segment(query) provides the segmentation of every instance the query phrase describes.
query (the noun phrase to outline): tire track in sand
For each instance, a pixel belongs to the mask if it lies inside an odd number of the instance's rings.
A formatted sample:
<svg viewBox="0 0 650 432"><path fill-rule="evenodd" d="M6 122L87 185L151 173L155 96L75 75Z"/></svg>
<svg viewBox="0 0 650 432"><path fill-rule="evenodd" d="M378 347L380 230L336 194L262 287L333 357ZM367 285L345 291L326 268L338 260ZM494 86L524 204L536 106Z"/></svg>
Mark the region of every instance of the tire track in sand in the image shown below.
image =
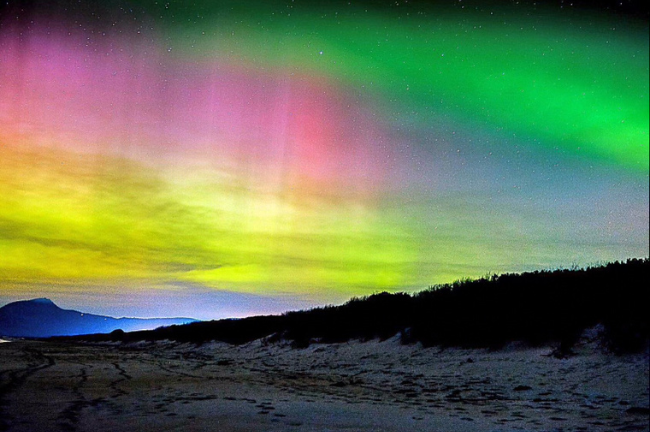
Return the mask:
<svg viewBox="0 0 650 432"><path fill-rule="evenodd" d="M54 358L45 354L40 350L34 347L29 346L21 349L21 351L28 359L30 363L34 362L36 364L13 370L3 371L1 378L4 380L5 374L8 378L7 382L0 384L0 431L8 431L11 426L13 418L10 414L6 412L5 408L7 404L6 396L20 388L30 377L38 372L56 365Z"/></svg>
<svg viewBox="0 0 650 432"><path fill-rule="evenodd" d="M120 378L111 382L109 386L115 393L113 398L126 395L129 393L117 387L119 384L126 381L133 379L120 364L119 362L113 362L112 364L117 371Z"/></svg>

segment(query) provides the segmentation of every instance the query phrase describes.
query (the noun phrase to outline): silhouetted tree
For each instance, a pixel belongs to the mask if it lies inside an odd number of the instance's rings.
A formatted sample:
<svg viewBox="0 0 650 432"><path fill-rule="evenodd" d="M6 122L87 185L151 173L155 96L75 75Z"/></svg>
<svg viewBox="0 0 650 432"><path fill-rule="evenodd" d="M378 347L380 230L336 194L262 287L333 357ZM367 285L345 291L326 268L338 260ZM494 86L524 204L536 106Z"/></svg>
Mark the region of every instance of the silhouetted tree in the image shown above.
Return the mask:
<svg viewBox="0 0 650 432"><path fill-rule="evenodd" d="M289 339L296 348L303 348L314 342L343 342L352 339L385 339L399 333L404 343L420 342L426 346L431 345L497 348L508 342L518 340L534 345L558 341L562 352L568 353L583 331L600 323L605 329L604 340L613 351L621 353L640 350L647 346L649 337L647 307L650 259L631 259L624 263L616 262L595 268L530 272L532 273L492 275L476 280L467 279L448 284L433 286L412 296L404 293L391 294L385 292L351 300L340 306L329 306L275 316L265 316L197 323L163 328L147 332L124 333L114 332L108 335L83 336L83 339L132 341L165 339L198 344L213 340L239 344L270 336L269 340Z"/></svg>

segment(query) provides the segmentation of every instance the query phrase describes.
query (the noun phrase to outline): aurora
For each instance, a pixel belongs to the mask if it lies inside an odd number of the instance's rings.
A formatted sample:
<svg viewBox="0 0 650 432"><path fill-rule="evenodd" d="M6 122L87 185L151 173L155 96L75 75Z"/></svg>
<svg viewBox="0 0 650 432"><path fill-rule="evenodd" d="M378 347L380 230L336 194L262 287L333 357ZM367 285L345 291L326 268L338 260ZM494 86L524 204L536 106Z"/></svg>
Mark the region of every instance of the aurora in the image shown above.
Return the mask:
<svg viewBox="0 0 650 432"><path fill-rule="evenodd" d="M204 319L280 312L291 308L338 302L379 291L414 291L434 284L493 273L589 264L649 255L648 232L649 53L647 20L590 10L568 10L530 4L490 6L461 2L380 6L373 2L194 2L81 2L71 14L68 2L27 6L11 1L0 13L0 301L42 296L95 313L136 316L184 315Z"/></svg>

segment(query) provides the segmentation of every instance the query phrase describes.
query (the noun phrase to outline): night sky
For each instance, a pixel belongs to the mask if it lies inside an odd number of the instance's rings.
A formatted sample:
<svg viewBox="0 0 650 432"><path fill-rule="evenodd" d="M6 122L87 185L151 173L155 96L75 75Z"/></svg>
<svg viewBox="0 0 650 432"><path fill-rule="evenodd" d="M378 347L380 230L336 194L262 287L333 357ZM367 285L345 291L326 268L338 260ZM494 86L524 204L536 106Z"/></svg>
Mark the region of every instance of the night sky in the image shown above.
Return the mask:
<svg viewBox="0 0 650 432"><path fill-rule="evenodd" d="M0 306L14 300L47 296L63 307L116 316L190 316L201 319L243 316L335 303L379 291L417 291L433 284L496 273L588 265L649 255L649 40L647 2L491 1L312 1L306 0L210 1L80 1L6 1L0 7Z"/></svg>

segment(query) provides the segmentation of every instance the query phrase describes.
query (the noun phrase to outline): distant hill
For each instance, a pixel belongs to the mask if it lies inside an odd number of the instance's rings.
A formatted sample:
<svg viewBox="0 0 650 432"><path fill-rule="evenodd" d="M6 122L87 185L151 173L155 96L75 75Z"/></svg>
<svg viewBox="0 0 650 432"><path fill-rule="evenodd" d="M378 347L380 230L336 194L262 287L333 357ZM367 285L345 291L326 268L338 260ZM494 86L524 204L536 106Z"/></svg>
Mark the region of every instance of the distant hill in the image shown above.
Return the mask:
<svg viewBox="0 0 650 432"><path fill-rule="evenodd" d="M437 285L413 295L402 293L381 293L362 298L355 298L340 306L330 306L280 315L194 323L183 326L123 334L84 336L84 340L107 341L175 340L181 342L201 343L215 340L239 344L266 337L268 341L289 340L296 347L305 347L314 342L343 342L353 339L388 338L399 333L403 343L419 342L424 345L498 348L512 341L520 341L533 345L553 343L559 345L560 351L569 352L584 330L598 326L603 330L599 336L603 344L614 352L632 352L642 350L648 346L649 328L648 300L650 292L650 259L632 259L625 262L617 262L585 269L542 271L519 274L496 275L476 280L465 280L443 285Z"/></svg>
<svg viewBox="0 0 650 432"><path fill-rule="evenodd" d="M108 333L120 329L126 332L142 330L151 330L163 326L178 325L197 321L187 318L153 319L119 318L88 314L78 311L61 309L49 299L42 298L31 300L14 302L6 305L0 309L0 336L13 337L31 337L42 338L54 336L69 336L96 333Z"/></svg>

